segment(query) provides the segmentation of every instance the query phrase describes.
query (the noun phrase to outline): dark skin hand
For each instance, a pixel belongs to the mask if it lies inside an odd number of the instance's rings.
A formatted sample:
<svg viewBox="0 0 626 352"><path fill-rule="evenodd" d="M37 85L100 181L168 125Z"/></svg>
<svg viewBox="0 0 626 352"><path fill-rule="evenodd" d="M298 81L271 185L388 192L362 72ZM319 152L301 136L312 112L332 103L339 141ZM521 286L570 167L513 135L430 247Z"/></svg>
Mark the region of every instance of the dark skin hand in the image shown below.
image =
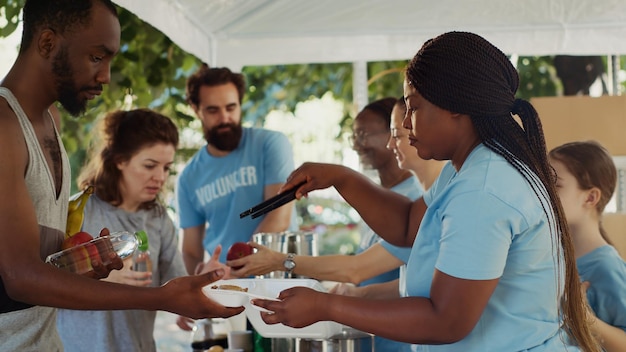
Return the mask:
<svg viewBox="0 0 626 352"><path fill-rule="evenodd" d="M96 279L102 279L108 277L112 270L120 270L123 266L123 260L114 252L109 253L109 258L110 262L107 266L103 265L102 261L94 260L91 261L91 265L93 269L93 271L86 272L85 276ZM99 237L109 236L110 232L107 228L103 228L100 232Z"/></svg>
<svg viewBox="0 0 626 352"><path fill-rule="evenodd" d="M245 307L225 307L208 298L201 289L211 283L223 278L224 274L224 269L219 269L203 274L176 278L169 281L158 289L163 292L157 294L162 294L166 297L177 297L172 299L171 307L165 307L164 310L182 315L193 319L212 318L219 317L226 318L242 313ZM186 304L188 308L182 308L181 302Z"/></svg>
<svg viewBox="0 0 626 352"><path fill-rule="evenodd" d="M281 323L296 328L307 326L319 321L333 321L386 338L410 343L427 344L442 344L456 342L468 335L476 324L499 280L470 280L458 279L436 270L429 298L423 297L409 297L385 300L376 300L323 293L304 287L295 287L282 291L278 297L281 301L254 299L252 303L275 313L261 313L264 321L269 324Z"/></svg>

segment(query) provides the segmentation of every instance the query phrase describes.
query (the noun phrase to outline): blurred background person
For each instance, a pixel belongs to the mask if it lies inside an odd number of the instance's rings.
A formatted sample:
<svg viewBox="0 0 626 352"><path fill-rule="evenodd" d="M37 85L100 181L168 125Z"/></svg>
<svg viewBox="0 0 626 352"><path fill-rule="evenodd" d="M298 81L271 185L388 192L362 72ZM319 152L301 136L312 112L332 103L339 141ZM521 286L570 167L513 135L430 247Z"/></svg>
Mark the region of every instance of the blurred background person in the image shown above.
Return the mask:
<svg viewBox="0 0 626 352"><path fill-rule="evenodd" d="M424 190L428 190L438 177L446 161L430 159L425 160L418 156L416 149L411 145L408 137L409 131L401 125L406 114L406 105L404 97L399 97L392 110L390 128L390 137L387 143L387 148L393 152L400 168L413 172L417 177ZM401 266L398 280L375 284L355 286L349 283L340 283L333 287L329 292L360 297L377 298L387 298L398 297L398 293L402 294L405 288L404 273L405 267ZM393 262L388 253L405 263L409 259L411 247L397 247L382 239L379 244L387 251L376 251L381 255L356 256L359 260L359 271L364 271L363 266L370 261L372 266L382 262Z"/></svg>
<svg viewBox="0 0 626 352"><path fill-rule="evenodd" d="M279 132L264 129L243 127L241 105L246 88L244 76L239 73L234 73L227 68L212 68L204 65L187 80L187 100L201 122L206 144L190 159L178 178L176 187L177 199L177 212L183 236L182 241L183 258L188 274L206 271L204 260L206 252L213 255L219 245L224 249L220 256L220 261L225 263L227 251L235 242L246 242L251 240L253 234L263 232L271 233L298 229L293 202L255 219L238 217L241 212L276 195L294 166L292 148L286 136ZM191 321L181 317L178 322L179 327L187 330L191 329Z"/></svg>
<svg viewBox="0 0 626 352"><path fill-rule="evenodd" d="M400 168L392 151L387 148L387 143L390 138L392 112L397 100L396 98L388 97L369 103L356 116L352 127L353 133L350 139L353 148L359 156L361 163L365 169L372 169L376 171L381 186L403 195L413 200L417 199L423 193L423 189L417 177L409 170ZM369 227L365 222L361 221L359 225L361 238L357 253L361 253L380 241L380 237L373 231ZM363 286L374 283L393 281L399 277L399 269L392 270L360 282L359 285Z"/></svg>
<svg viewBox="0 0 626 352"><path fill-rule="evenodd" d="M417 177L424 190L428 190L438 177L443 167L447 161L431 159L427 160L420 158L415 147L411 146L409 139L409 130L401 126L406 114L406 105L404 97L400 97L396 101L391 115L390 136L387 146L394 154L400 168L413 172Z"/></svg>
<svg viewBox="0 0 626 352"><path fill-rule="evenodd" d="M198 264L203 262L205 250L211 254L220 243L226 250L237 241L249 241L252 235L259 232L280 232L297 226L293 206L285 206L256 219L240 219L239 214L246 209L276 195L288 175L294 169L292 149L287 137L281 133L263 129L242 127L241 103L245 92L245 80L243 74L231 72L228 68L211 68L204 65L187 81L187 99L201 123L207 144L191 158L178 178L177 187L178 213L183 234L183 256L188 273L194 273ZM221 260L225 261L227 253L222 253Z"/></svg>
<svg viewBox="0 0 626 352"><path fill-rule="evenodd" d="M133 232L144 230L147 234L152 267L150 272L131 271L133 256L124 259L124 266L120 271L115 270L104 280L136 286L159 286L173 278L187 275L178 246L177 231L165 207L159 200L159 196L170 173L179 139L177 126L167 117L145 108L129 111L119 111L108 114L99 124L97 142L86 165L77 179L82 190L93 185L94 191L86 203L82 231L96 233L105 226L112 232L123 230ZM58 329L66 351L157 351L153 335L156 311L140 310L108 311L84 311L60 309L57 316Z"/></svg>
<svg viewBox="0 0 626 352"><path fill-rule="evenodd" d="M612 158L606 149L595 141L567 143L554 148L549 153L550 162L557 174L557 188L566 217L573 241L577 267L586 295L590 315L595 318L591 321L592 332L597 336L605 351L610 352L624 351L626 347L626 264L612 244L602 224L602 215L615 190L617 182L617 171Z"/></svg>

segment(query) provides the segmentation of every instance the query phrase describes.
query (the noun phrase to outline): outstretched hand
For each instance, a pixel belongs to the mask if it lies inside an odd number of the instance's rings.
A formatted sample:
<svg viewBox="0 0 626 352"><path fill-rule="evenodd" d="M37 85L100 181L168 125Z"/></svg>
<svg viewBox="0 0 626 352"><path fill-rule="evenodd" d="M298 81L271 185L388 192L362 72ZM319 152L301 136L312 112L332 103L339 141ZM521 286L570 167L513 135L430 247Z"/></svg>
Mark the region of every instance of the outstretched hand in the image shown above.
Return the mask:
<svg viewBox="0 0 626 352"><path fill-rule="evenodd" d="M294 287L281 292L278 298L281 301L254 299L251 303L274 313L261 312L261 316L264 322L268 324L274 324L281 323L287 326L298 328L305 327L320 321L327 320L328 299L329 295L306 287Z"/></svg>
<svg viewBox="0 0 626 352"><path fill-rule="evenodd" d="M202 288L217 280L222 279L225 273L223 269L218 269L210 272L198 275L179 277L169 281L158 289L158 299L160 300L162 309L173 313L194 319L211 318L219 317L226 318L239 314L244 310L244 307L225 307L210 299L203 293Z"/></svg>
<svg viewBox="0 0 626 352"><path fill-rule="evenodd" d="M194 274L199 275L197 274L202 274L218 269L222 269L225 273L222 279L226 279L230 278L231 268L227 265L219 261L220 256L222 251L222 246L220 243L215 249L212 254L210 258L206 263L202 262L197 265L195 269Z"/></svg>
<svg viewBox="0 0 626 352"><path fill-rule="evenodd" d="M279 270L284 270L282 265L286 255L283 253L272 250L264 246L254 242L248 242L249 245L256 249L253 254L240 258L227 261L226 263L231 269L231 275L238 277L247 277L253 275L264 275L271 272Z"/></svg>

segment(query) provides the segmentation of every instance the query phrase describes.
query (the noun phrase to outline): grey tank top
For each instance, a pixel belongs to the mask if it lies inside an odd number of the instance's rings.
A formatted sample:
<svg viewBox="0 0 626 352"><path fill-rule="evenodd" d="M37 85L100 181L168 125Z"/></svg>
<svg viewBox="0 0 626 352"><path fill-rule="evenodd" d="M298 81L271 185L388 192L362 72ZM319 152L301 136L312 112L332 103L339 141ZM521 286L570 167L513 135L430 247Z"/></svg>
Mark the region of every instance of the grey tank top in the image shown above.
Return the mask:
<svg viewBox="0 0 626 352"><path fill-rule="evenodd" d="M64 237L70 188L70 168L68 158L59 134L55 127L55 132L61 155L63 173L61 190L57 198L54 180L32 125L14 95L6 87L0 87L0 96L6 100L17 117L22 129L28 153L28 163L25 175L25 180L29 194L35 208L40 234L40 259L45 260L46 256L59 250ZM8 297L2 283L0 290L0 351L62 351L62 346L56 328L56 309L48 307L33 306L12 300Z"/></svg>

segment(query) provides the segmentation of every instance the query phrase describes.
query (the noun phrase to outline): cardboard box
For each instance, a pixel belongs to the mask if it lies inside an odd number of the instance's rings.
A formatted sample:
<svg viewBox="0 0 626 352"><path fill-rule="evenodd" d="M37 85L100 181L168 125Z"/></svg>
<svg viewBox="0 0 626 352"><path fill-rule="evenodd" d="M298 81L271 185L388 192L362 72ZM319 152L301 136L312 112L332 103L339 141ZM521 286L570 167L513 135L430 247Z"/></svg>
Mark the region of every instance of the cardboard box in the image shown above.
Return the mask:
<svg viewBox="0 0 626 352"><path fill-rule="evenodd" d="M603 226L606 231L609 238L624 260L626 260L626 214L612 213L604 213L602 221Z"/></svg>
<svg viewBox="0 0 626 352"><path fill-rule="evenodd" d="M574 141L595 140L602 144L615 157L621 161L626 154L626 96L604 96L600 97L578 96L569 96L567 97L548 97L532 98L531 102L539 114L543 127L548 151L555 147L564 143ZM603 218L603 226L621 256L626 260L626 213L604 213ZM624 194L623 184L619 183L615 193ZM616 163L617 169L623 169L624 162Z"/></svg>
<svg viewBox="0 0 626 352"><path fill-rule="evenodd" d="M626 155L626 96L604 96L600 97L578 96L569 96L567 97L548 97L532 98L530 101L539 114L544 130L548 151L561 144L572 141L596 140L606 147L613 156L621 156Z"/></svg>

